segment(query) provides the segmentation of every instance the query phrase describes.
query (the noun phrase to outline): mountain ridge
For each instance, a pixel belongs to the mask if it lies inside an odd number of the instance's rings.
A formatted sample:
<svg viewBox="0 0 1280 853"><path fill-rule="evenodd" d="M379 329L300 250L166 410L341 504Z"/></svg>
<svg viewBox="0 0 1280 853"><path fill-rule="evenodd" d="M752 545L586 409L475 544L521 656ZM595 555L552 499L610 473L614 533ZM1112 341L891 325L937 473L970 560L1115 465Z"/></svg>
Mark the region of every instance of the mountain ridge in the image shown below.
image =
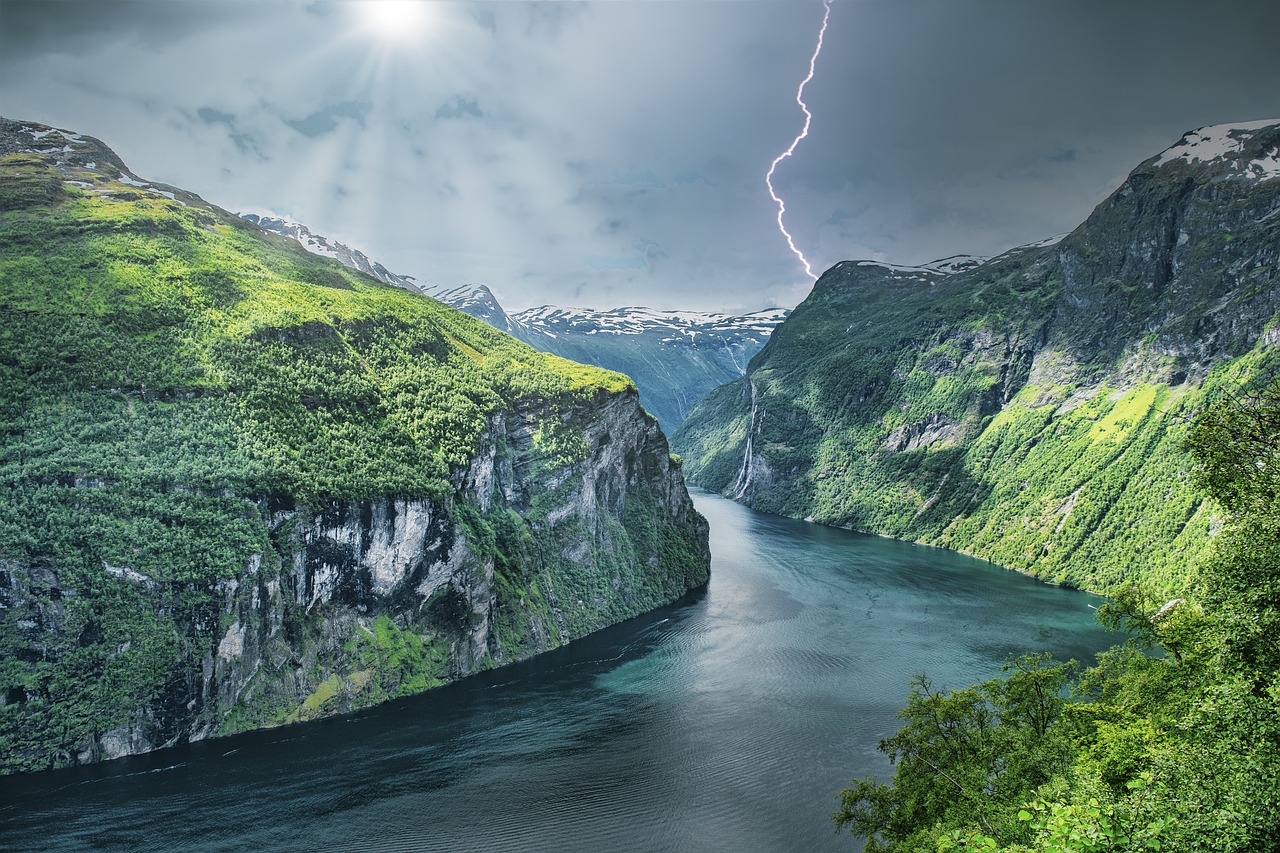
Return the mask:
<svg viewBox="0 0 1280 853"><path fill-rule="evenodd" d="M352 711L539 653L679 598L708 578L707 532L659 427L640 407L635 387L626 377L541 353L454 309L308 252L296 240L269 233L183 190L141 180L98 140L38 124L0 119L0 517L0 772L19 772L93 762L221 735Z"/></svg>
<svg viewBox="0 0 1280 853"><path fill-rule="evenodd" d="M672 439L692 481L768 511L955 548L1048 579L1102 591L1130 581L1172 594L1193 583L1191 565L1206 551L1214 511L1190 490L1190 462L1182 448L1188 418L1215 395L1274 368L1280 295L1276 275L1280 228L1280 184L1266 165L1280 160L1280 123L1200 128L1144 162L1068 236L1018 248L956 273L851 260L833 266L763 348L744 379L711 391ZM1135 549L1143 565L1130 566Z"/></svg>
<svg viewBox="0 0 1280 853"><path fill-rule="evenodd" d="M242 217L271 232L294 239L310 251L371 275L388 284L419 292L474 316L542 351L623 373L635 379L644 405L658 419L667 433L675 430L696 401L715 386L745 373L746 365L789 311L781 308L759 310L744 315L657 309L636 306L610 309L572 308L545 305L508 313L487 285L476 283L457 286L423 284L411 276L395 274L360 251L317 234L298 222L270 214L240 213ZM936 263L964 266L979 260L957 256Z"/></svg>

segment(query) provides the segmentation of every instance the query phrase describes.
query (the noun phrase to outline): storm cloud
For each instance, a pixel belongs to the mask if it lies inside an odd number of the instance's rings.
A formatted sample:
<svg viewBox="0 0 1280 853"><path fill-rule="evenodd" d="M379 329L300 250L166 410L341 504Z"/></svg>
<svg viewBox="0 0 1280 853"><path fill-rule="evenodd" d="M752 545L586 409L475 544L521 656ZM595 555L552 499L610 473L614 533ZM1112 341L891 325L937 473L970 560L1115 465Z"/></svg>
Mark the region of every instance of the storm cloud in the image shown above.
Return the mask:
<svg viewBox="0 0 1280 853"><path fill-rule="evenodd" d="M392 269L436 284L487 283L514 309L542 303L734 310L797 302L810 283L777 231L763 173L799 130L803 118L794 99L823 15L820 1L427 3L421 27L388 35L368 27L362 3L145 0L0 0L0 114L90 133L110 144L139 175L185 187L228 209L276 211L363 250ZM819 270L850 257L917 263L960 252L987 255L1071 229L1139 163L1200 125L1280 116L1280 70L1270 40L1280 28L1280 8L1271 2L1180 2L1176 0L837 0L815 78L805 92L814 116L810 135L774 175L796 243Z"/></svg>

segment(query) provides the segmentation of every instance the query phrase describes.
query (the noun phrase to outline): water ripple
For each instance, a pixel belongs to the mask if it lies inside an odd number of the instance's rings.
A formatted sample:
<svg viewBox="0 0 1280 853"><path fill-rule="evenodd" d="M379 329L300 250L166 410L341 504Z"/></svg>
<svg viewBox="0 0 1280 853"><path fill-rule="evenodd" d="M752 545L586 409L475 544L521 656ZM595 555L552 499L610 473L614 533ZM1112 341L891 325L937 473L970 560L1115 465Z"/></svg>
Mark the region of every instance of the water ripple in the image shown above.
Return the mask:
<svg viewBox="0 0 1280 853"><path fill-rule="evenodd" d="M1088 596L1042 585L959 555L757 514L721 499L699 494L695 501L712 526L713 576L705 593L520 664L351 716L185 747L97 766L0 780L0 847L8 851L160 851L290 853L297 851L641 851L845 851L857 846L834 835L829 819L836 792L852 778L890 770L875 744L894 732L910 676L925 671L940 687L957 687L995 676L1010 652L1048 647L1063 657L1084 658L1109 642L1093 622Z"/></svg>

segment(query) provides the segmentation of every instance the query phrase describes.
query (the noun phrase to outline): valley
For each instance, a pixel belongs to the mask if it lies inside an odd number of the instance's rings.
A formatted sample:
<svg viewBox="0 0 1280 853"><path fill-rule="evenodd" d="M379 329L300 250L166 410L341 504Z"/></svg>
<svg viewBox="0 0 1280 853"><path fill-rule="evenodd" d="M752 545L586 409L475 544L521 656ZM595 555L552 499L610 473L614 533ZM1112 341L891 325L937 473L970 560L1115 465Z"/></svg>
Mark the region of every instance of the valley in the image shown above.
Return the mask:
<svg viewBox="0 0 1280 853"><path fill-rule="evenodd" d="M316 234L304 225L264 214L241 214L245 218L271 231L296 240L311 252L334 259L392 285L423 293L481 320L539 350L625 374L635 380L644 408L655 416L667 434L675 432L699 399L711 389L743 376L749 362L789 313L787 309L767 309L741 315L628 307L609 310L544 306L508 313L487 285L433 286L418 282L414 277L393 273L361 252Z"/></svg>
<svg viewBox="0 0 1280 853"><path fill-rule="evenodd" d="M875 850L1076 850L1054 844L1088 836L1119 850L1253 850L1275 830L1278 591L1275 575L1280 406L1275 318L1280 306L1280 122L1202 127L1143 163L1074 231L986 258L961 255L918 266L847 260L828 268L798 308L736 315L638 308L505 310L487 286L429 287L286 219L229 213L180 188L140 178L96 138L31 122L0 120L0 388L0 760L13 788L0 815L27 828L13 849L216 849L227 803L287 795L311 804L296 824L233 826L223 840L282 850L385 830L391 814L417 849L455 849L482 835L498 846L534 825L533 849L579 849L575 826L624 847L644 837L653 849L840 849L827 817ZM525 778L506 819L484 823L477 788ZM216 779L187 836L167 817ZM375 823L312 819L344 813L346 797L372 804ZM263 759L310 768L257 787ZM59 793L102 782L92 815ZM337 781L324 764L375 769ZM834 814L813 804L846 782Z"/></svg>

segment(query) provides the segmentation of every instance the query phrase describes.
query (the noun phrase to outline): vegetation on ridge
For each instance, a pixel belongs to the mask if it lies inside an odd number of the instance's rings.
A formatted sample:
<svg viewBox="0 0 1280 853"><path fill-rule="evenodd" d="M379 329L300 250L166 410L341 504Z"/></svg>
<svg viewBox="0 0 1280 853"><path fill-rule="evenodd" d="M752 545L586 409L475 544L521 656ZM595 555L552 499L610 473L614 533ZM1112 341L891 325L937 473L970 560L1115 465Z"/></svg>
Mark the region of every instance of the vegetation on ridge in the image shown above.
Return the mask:
<svg viewBox="0 0 1280 853"><path fill-rule="evenodd" d="M1190 485L1191 460L1183 447L1190 421L1216 395L1234 388L1244 374L1271 369L1277 354L1267 329L1274 317L1280 255L1280 182L1254 180L1219 161L1143 165L1074 232L1055 245L1018 248L983 264L950 274L845 261L831 268L752 361L747 377L705 396L672 440L692 481L771 512L953 548L1058 582L1101 591L1136 581L1171 595L1183 589L1207 547L1212 513ZM1254 132L1242 145L1262 154L1280 143L1280 126Z"/></svg>
<svg viewBox="0 0 1280 853"><path fill-rule="evenodd" d="M594 535L579 522L547 523L546 542L530 537L529 523L495 509L483 518L464 503L458 472L475 458L493 415L518 409L533 424L533 456L549 467L575 464L587 455L579 413L634 385L624 376L543 354L435 301L375 282L183 193L139 185L120 171L105 148L56 165L52 157L20 152L0 157L0 602L9 612L0 621L0 773L97 760L103 734L127 725L150 727L162 741L180 739L187 700L213 701L207 668L239 624L229 601L238 584L265 592L300 545L298 529L313 514L336 513L353 500L428 499L452 514L483 557L496 559L498 655L475 663L482 667L530 653L526 610L533 608L572 637L597 626L604 609L616 619L678 596L672 578L706 576L694 540L636 507L610 536L651 535L672 563L637 581L626 602L592 598L610 580L565 575L561 536ZM295 645L270 648L307 700L286 705L262 669L228 717L196 721L207 730L225 732L332 711L336 698L367 704L457 677L456 651L432 624L460 625L459 602L442 591L416 613L422 624L350 617L325 626L322 614L284 601L274 616ZM323 646L344 668L341 678L305 657ZM61 152L57 132L41 140Z"/></svg>
<svg viewBox="0 0 1280 853"><path fill-rule="evenodd" d="M867 851L930 853L955 850L1067 853L1094 851L1160 851L1234 853L1273 850L1280 836L1280 484L1280 380L1255 394L1221 400L1197 419L1186 444L1198 462L1197 484L1227 512L1226 524L1201 572L1203 586L1195 597L1161 602L1129 588L1104 609L1102 618L1133 633L1132 641L1100 655L1097 664L1074 679L1073 666L1032 655L1011 663L1008 677L945 694L922 677L913 683L899 734L879 744L896 766L892 783L863 779L841 792L835 825L867 839Z"/></svg>

